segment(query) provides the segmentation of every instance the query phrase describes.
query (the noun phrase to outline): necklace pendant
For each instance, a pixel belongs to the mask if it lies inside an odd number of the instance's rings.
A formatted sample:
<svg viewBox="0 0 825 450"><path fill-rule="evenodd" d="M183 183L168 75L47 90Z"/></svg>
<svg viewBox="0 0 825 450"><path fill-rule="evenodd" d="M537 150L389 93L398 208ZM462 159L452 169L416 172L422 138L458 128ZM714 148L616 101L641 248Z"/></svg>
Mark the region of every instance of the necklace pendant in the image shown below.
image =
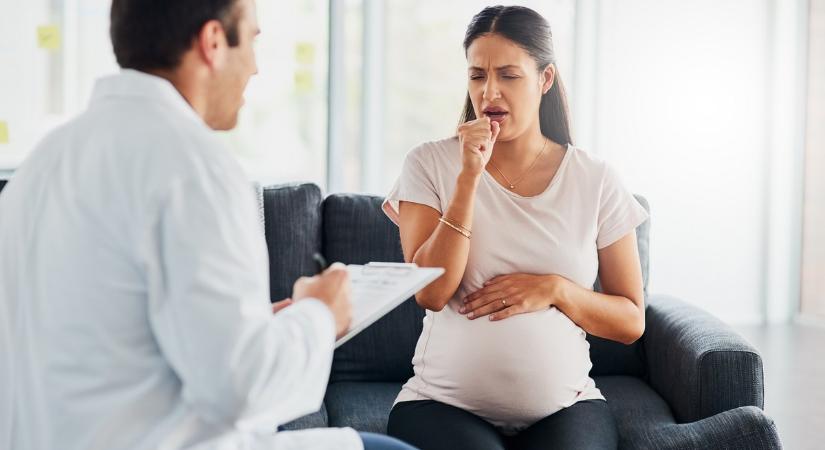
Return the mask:
<svg viewBox="0 0 825 450"><path fill-rule="evenodd" d="M514 191L515 187L514 185L510 185L509 187L512 191L513 189Z"/></svg>

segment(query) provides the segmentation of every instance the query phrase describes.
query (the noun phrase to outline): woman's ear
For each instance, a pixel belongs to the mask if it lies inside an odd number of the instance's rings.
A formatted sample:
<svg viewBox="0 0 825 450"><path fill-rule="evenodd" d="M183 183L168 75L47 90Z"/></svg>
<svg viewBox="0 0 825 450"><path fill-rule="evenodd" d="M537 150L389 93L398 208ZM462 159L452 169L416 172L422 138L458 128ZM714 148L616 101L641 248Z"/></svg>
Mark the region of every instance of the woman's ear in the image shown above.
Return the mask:
<svg viewBox="0 0 825 450"><path fill-rule="evenodd" d="M556 69L554 64L549 64L542 73L543 78L542 89L542 94L546 94L552 87L554 85Z"/></svg>

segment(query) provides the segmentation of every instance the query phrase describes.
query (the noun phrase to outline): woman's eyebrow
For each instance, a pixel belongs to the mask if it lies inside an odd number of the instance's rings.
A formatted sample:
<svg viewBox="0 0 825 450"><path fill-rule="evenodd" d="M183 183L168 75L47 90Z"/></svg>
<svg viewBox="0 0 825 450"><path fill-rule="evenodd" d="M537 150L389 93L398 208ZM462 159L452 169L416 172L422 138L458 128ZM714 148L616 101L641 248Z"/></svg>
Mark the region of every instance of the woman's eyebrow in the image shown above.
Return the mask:
<svg viewBox="0 0 825 450"><path fill-rule="evenodd" d="M506 70L511 69L520 69L520 67L521 66L509 64L511 65L507 65L496 67L495 70L498 71ZM484 71L487 69L480 67L476 66L472 66L467 69L470 71Z"/></svg>

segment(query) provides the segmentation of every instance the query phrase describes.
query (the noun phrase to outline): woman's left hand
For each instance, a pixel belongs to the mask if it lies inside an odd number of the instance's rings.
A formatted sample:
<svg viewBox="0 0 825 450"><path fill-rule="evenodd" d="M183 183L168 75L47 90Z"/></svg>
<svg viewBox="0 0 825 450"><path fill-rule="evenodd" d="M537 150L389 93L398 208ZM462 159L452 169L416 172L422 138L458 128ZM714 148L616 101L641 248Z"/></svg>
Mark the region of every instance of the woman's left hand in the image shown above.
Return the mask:
<svg viewBox="0 0 825 450"><path fill-rule="evenodd" d="M566 279L557 275L510 274L496 277L486 282L482 288L464 298L459 312L466 315L470 320L487 315L491 321L501 320L514 315L547 309L554 304L559 294L559 291Z"/></svg>

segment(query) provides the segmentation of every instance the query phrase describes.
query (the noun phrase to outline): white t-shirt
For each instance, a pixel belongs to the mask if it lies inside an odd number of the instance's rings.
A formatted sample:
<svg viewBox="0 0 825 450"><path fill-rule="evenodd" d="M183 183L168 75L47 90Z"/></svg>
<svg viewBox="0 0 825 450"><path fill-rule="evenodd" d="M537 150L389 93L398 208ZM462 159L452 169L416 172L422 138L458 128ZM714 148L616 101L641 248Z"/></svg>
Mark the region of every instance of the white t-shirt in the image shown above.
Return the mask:
<svg viewBox="0 0 825 450"><path fill-rule="evenodd" d="M571 145L566 151L556 175L544 192L532 197L523 197L502 187L489 173L485 172L477 188L471 241L466 271L456 294L441 312L427 311L413 359L414 375L403 387L395 402L431 399L467 410L485 419L505 432L517 431L580 400L604 399L588 374L592 366L585 332L556 308L511 317L501 321L470 320L458 312L461 298L480 289L485 282L499 275L518 273L561 275L583 287L591 288L598 274L598 251L630 233L649 216L606 163ZM454 138L419 145L408 154L400 177L384 204L384 211L397 224L399 200L428 205L443 214L451 200L462 164L458 139Z"/></svg>

